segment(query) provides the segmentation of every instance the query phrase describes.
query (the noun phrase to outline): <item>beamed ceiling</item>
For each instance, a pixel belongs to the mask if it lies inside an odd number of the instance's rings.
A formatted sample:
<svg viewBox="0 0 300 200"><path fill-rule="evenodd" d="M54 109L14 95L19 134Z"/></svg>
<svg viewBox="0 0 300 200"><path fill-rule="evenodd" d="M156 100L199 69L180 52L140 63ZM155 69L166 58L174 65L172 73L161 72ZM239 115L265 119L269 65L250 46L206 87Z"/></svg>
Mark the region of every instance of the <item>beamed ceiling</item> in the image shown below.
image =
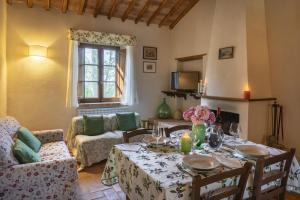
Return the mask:
<svg viewBox="0 0 300 200"><path fill-rule="evenodd" d="M54 9L58 10L62 13L72 12L81 15L85 14L92 15L95 17L101 15L105 16L109 19L114 18L112 17L120 18L123 22L127 20L132 20L136 23L145 23L148 25L152 24L156 24L160 27L163 26L167 26L172 30L176 25L191 9L199 0L7 0L7 3L12 6L15 4L23 4L29 8L39 7L43 7L47 11Z"/></svg>

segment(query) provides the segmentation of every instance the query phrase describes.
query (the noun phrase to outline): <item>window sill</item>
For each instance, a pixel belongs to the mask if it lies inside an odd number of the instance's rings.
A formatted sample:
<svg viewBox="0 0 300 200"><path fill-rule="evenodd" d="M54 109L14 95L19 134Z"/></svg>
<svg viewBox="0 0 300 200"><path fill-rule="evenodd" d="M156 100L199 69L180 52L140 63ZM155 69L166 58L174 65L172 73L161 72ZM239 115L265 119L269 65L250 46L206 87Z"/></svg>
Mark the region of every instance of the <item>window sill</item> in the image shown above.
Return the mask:
<svg viewBox="0 0 300 200"><path fill-rule="evenodd" d="M125 106L123 105L119 102L100 102L98 103L80 103L78 108L81 109L86 109L101 108L109 108L118 107Z"/></svg>

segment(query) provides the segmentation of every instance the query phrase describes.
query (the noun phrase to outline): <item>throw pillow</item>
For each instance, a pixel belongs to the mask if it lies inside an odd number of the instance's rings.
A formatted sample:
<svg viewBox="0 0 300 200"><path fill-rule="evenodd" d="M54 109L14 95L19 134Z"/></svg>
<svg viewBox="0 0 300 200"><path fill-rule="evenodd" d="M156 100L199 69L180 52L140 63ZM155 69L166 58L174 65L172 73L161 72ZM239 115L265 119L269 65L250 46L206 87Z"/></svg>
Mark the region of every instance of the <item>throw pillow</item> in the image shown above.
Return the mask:
<svg viewBox="0 0 300 200"><path fill-rule="evenodd" d="M117 118L118 125L120 130L125 131L129 131L137 129L136 122L136 120L135 113L118 113L116 114Z"/></svg>
<svg viewBox="0 0 300 200"><path fill-rule="evenodd" d="M13 154L13 149L14 143L12 139L8 134L4 128L0 126L0 164L0 168L4 167L3 168L18 164L19 164Z"/></svg>
<svg viewBox="0 0 300 200"><path fill-rule="evenodd" d="M14 154L18 161L22 164L37 162L40 162L41 160L41 159L38 153L35 152L28 146L20 140L18 139L16 139L14 147Z"/></svg>
<svg viewBox="0 0 300 200"><path fill-rule="evenodd" d="M17 132L17 138L19 139L34 151L37 152L38 152L42 144L41 143L39 139L30 131L26 128L24 127L20 127Z"/></svg>
<svg viewBox="0 0 300 200"><path fill-rule="evenodd" d="M104 133L104 123L103 116L88 116L84 115L83 118L84 135L92 136L99 135L103 133Z"/></svg>

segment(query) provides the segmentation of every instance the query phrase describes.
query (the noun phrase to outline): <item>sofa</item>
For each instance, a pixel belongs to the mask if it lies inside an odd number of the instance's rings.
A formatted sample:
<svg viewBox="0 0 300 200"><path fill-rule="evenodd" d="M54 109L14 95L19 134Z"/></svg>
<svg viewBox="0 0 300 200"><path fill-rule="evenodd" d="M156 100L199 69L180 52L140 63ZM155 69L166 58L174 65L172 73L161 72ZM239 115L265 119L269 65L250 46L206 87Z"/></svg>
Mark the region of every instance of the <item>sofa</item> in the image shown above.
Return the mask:
<svg viewBox="0 0 300 200"><path fill-rule="evenodd" d="M13 157L12 147L14 144L15 133L21 125L17 120L12 117L0 118L0 152L1 156L0 167L0 199L31 199L59 199L64 200L77 198L76 191L76 187L78 176L76 168L77 164L76 159L71 156L63 139L63 130L53 130L35 131L34 134L40 140L42 144L41 148L38 152L41 158L41 162L38 162L26 164L19 164L17 160Z"/></svg>
<svg viewBox="0 0 300 200"><path fill-rule="evenodd" d="M67 136L67 143L70 150L76 158L80 165L79 171L86 167L91 166L91 165L107 159L111 149L113 145L123 143L123 131L120 131L118 126L116 114L110 114L106 115L103 115L104 123L104 129L105 133L101 134L102 135L90 136L84 135L83 122L83 116L78 116L73 118ZM140 128L140 118L139 114L135 113L136 118L136 122L137 128ZM97 116L96 114L92 116Z"/></svg>

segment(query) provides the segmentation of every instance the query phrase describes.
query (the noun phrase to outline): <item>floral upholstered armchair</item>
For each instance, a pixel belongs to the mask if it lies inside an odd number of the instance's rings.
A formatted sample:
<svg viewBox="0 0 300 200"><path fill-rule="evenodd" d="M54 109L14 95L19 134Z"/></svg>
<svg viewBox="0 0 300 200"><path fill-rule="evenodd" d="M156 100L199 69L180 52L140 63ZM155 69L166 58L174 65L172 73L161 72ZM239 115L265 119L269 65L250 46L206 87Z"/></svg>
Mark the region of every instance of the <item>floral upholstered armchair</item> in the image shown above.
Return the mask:
<svg viewBox="0 0 300 200"><path fill-rule="evenodd" d="M42 146L38 153L41 158L41 162L25 164L19 164L13 155L12 150L14 143L13 139L16 132L20 125L18 121L11 117L0 118L0 154L1 158L0 163L0 199L76 199L76 181L78 177L76 167L76 160L71 156L63 139L63 131L61 130L38 131L34 132L35 136L41 141Z"/></svg>

